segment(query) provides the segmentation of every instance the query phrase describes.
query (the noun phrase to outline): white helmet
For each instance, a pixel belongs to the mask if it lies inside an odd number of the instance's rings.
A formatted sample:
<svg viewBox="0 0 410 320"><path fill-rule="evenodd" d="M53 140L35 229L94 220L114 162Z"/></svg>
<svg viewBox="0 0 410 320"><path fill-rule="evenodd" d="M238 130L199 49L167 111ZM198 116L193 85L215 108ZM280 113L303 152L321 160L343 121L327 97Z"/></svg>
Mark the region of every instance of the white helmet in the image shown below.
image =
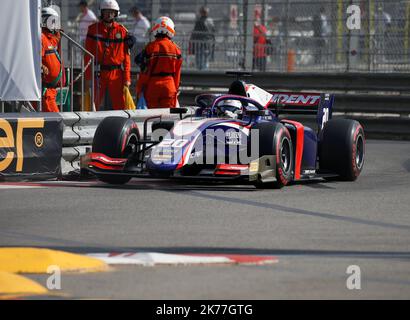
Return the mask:
<svg viewBox="0 0 410 320"><path fill-rule="evenodd" d="M103 10L112 10L117 11L116 16L117 18L120 13L120 8L118 2L115 0L103 0L100 5L100 12Z"/></svg>
<svg viewBox="0 0 410 320"><path fill-rule="evenodd" d="M60 29L60 18L58 12L52 7L46 7L42 9L41 14L41 27L49 29L51 31L55 30Z"/></svg>
<svg viewBox="0 0 410 320"><path fill-rule="evenodd" d="M218 116L227 116L231 118L237 118L239 114L243 113L242 112L242 105L241 101L237 100L232 100L228 99L221 102L218 106Z"/></svg>
<svg viewBox="0 0 410 320"><path fill-rule="evenodd" d="M175 35L175 28L174 23L169 17L163 16L164 17L159 17L154 23L152 28L151 31L154 37L158 35L159 34L164 34L171 38Z"/></svg>
<svg viewBox="0 0 410 320"><path fill-rule="evenodd" d="M231 110L231 111L235 111L239 109L240 110L242 109L242 105L241 101L237 100L223 100L221 106L222 106Z"/></svg>

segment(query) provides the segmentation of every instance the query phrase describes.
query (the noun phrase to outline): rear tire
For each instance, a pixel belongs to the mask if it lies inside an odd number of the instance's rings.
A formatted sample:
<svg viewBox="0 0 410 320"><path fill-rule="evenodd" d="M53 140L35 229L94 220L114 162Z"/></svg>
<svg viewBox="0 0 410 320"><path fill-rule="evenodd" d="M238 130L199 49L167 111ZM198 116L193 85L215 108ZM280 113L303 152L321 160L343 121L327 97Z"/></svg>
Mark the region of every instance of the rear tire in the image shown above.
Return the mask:
<svg viewBox="0 0 410 320"><path fill-rule="evenodd" d="M294 161L292 140L288 129L280 123L267 123L257 123L252 129L259 129L259 158L266 155L274 155L276 162L276 182L272 183L266 183L258 182L254 185L258 188L281 188L289 183L293 178L293 171Z"/></svg>
<svg viewBox="0 0 410 320"><path fill-rule="evenodd" d="M135 122L130 119L119 117L106 117L99 125L95 133L92 147L93 153L101 153L112 158L128 158L135 150L139 146L138 144L140 137L138 128ZM97 176L100 181L111 184L119 185L127 183L132 178L128 176L110 175L101 174Z"/></svg>
<svg viewBox="0 0 410 320"><path fill-rule="evenodd" d="M365 146L365 137L363 128L360 123L354 120L344 119L333 119L328 122L322 132L321 137L319 156L319 166L321 170L325 170L333 172L339 175L339 179L350 181L356 180L360 174L364 166Z"/></svg>

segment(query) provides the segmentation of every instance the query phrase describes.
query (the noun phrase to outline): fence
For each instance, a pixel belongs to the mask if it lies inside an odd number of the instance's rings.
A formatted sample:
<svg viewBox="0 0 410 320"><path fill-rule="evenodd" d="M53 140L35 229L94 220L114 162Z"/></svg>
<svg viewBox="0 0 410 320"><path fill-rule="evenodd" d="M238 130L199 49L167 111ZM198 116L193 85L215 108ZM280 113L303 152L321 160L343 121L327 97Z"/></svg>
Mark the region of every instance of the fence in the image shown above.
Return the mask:
<svg viewBox="0 0 410 320"><path fill-rule="evenodd" d="M194 55L190 53L189 42L199 8L206 3L210 10L209 16L213 19L216 31L212 57L209 67L210 70L232 69L237 70L258 70L252 62L254 53L262 48L253 45L253 29L255 18L260 18L261 22L267 29L267 36L272 45L260 44L269 54L266 58L266 71L331 71L335 72L356 71L379 72L402 72L410 71L410 50L409 46L410 26L410 0L177 0L118 0L121 8L121 15L119 20L131 30L134 22L129 13L129 8L133 5L138 5L149 19L155 18L160 15L169 15L175 22L177 34L174 39L182 48L185 61L183 66L184 70L193 70L197 68ZM74 21L78 14L77 2L62 0L42 2L60 5L63 12L63 25L66 31L75 37L78 32L78 24ZM360 10L360 29L350 31L347 27L347 22L352 13L347 13L350 5L357 5ZM98 11L99 0L90 0L90 7L94 12Z"/></svg>

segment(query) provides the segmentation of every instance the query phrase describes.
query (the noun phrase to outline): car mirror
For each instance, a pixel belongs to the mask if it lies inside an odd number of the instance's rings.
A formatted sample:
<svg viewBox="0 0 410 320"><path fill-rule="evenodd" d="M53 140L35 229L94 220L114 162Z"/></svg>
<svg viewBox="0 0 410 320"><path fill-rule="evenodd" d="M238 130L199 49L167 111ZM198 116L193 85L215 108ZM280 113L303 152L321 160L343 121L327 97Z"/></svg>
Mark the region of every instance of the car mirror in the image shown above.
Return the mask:
<svg viewBox="0 0 410 320"><path fill-rule="evenodd" d="M183 114L185 114L189 111L188 110L187 108L170 108L170 114L179 114L181 121L183 118Z"/></svg>

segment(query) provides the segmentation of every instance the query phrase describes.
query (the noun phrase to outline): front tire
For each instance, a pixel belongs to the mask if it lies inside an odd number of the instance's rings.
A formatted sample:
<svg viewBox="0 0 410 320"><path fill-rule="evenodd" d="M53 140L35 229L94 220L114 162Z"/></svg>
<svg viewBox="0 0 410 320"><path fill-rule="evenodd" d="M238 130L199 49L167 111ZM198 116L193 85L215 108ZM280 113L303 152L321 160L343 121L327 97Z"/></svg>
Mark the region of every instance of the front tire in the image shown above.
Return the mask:
<svg viewBox="0 0 410 320"><path fill-rule="evenodd" d="M92 147L93 153L101 153L112 158L128 158L137 149L140 138L138 127L134 121L130 119L119 117L106 117L99 125L95 133ZM128 176L98 174L98 179L106 183L118 185L127 183L132 178Z"/></svg>
<svg viewBox="0 0 410 320"><path fill-rule="evenodd" d="M288 184L293 178L293 169L294 163L293 146L290 134L287 128L280 123L260 123L255 125L252 129L259 129L259 158L266 155L274 155L276 162L276 182L270 183L258 182L254 185L258 188L281 188Z"/></svg>

